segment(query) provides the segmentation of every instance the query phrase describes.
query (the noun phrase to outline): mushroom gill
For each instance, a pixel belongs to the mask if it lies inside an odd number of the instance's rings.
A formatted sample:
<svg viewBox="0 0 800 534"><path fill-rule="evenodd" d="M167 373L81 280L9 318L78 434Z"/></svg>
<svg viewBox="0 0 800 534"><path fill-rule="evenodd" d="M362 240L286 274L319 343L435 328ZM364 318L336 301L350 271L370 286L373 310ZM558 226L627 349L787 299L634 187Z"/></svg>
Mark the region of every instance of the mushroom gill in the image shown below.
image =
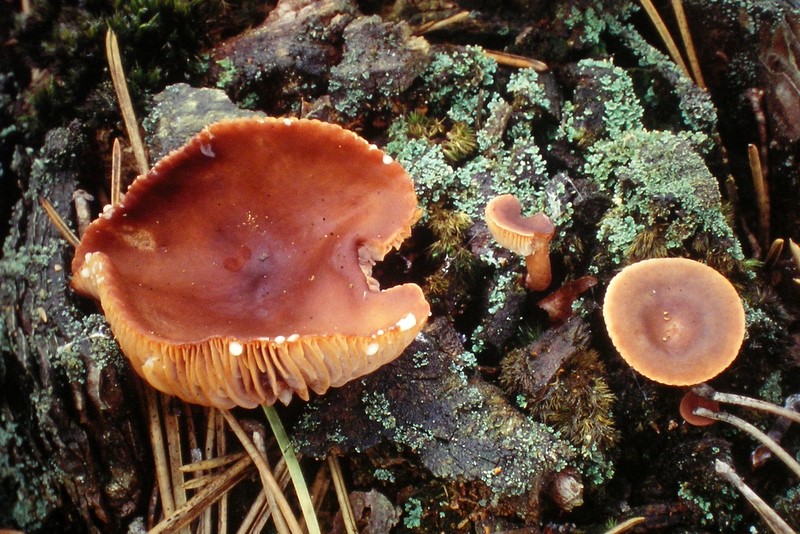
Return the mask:
<svg viewBox="0 0 800 534"><path fill-rule="evenodd" d="M137 373L158 389L194 403L223 408L289 401L294 394L304 399L368 373L397 357L422 329L430 310L419 286L408 283L381 291L371 274L372 265L410 234L410 227L418 218L417 201L410 178L398 163L350 131L318 121L268 118L227 121L209 126L182 148L165 157L147 174L136 179L120 204L111 208L89 226L72 263L74 290L99 301L114 333Z"/></svg>

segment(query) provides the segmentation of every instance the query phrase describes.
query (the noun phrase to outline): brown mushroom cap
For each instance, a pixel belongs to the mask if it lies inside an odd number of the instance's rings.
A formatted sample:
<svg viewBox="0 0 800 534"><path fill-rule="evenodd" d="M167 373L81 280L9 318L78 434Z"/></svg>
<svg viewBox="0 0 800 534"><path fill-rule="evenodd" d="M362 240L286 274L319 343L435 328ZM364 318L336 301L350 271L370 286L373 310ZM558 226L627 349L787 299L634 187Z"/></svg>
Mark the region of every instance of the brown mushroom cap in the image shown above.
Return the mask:
<svg viewBox="0 0 800 534"><path fill-rule="evenodd" d="M529 256L538 250L544 244L548 244L552 238L555 230L554 226L548 217L541 212L528 217L522 217L521 212L521 205L518 199L512 194L504 194L490 200L485 209L485 219L490 231L499 244L515 253L525 256Z"/></svg>
<svg viewBox="0 0 800 534"><path fill-rule="evenodd" d="M549 244L555 234L555 228L551 220L541 212L528 217L522 217L521 212L521 205L518 199L512 194L504 194L489 200L485 209L485 220L492 235L499 244L515 253L525 256L527 270L526 285L531 290L538 291L546 289L550 284L552 278L549 254Z"/></svg>
<svg viewBox="0 0 800 534"><path fill-rule="evenodd" d="M694 410L699 407L705 408L713 412L720 412L720 406L719 402L708 399L697 394L689 390L681 400L679 407L679 413L686 422L694 426L708 426L716 423L716 420L694 414Z"/></svg>
<svg viewBox="0 0 800 534"><path fill-rule="evenodd" d="M307 400L309 388L318 393L368 373L398 356L420 331L430 311L420 288L409 283L381 291L371 275L371 266L410 234L410 227L418 217L417 199L409 176L397 162L350 131L317 121L281 119L243 119L211 125L182 148L172 153L132 184L122 203L110 209L90 225L73 260L73 288L99 301L122 349L138 373L158 389L194 403L224 408L290 400L293 393Z"/></svg>
<svg viewBox="0 0 800 534"><path fill-rule="evenodd" d="M603 314L610 338L622 357L637 371L655 381L672 385L693 385L710 379L728 367L738 354L745 332L745 318L743 306L736 291L727 279L713 269L701 263L683 258L662 258L642 261L626 267L611 280L606 293Z"/></svg>

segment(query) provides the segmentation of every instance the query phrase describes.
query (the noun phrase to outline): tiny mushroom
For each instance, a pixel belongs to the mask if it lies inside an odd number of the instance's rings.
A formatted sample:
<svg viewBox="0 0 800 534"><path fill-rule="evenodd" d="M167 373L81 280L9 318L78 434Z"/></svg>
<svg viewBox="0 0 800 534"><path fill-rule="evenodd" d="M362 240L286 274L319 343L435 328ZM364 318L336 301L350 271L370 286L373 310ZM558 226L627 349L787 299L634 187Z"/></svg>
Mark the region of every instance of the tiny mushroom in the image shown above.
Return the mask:
<svg viewBox="0 0 800 534"><path fill-rule="evenodd" d="M419 214L412 181L400 164L350 131L318 121L269 118L226 121L209 126L182 148L165 157L147 174L136 179L120 204L109 208L90 225L79 246L72 265L74 290L99 301L122 350L138 373L157 389L193 403L223 408L287 402L295 395L308 400L310 390L319 394L368 373L397 357L422 329L430 308L417 284L405 284L382 290L371 275L372 266L406 238Z"/></svg>
<svg viewBox="0 0 800 534"><path fill-rule="evenodd" d="M739 352L745 333L745 314L740 298L728 280L715 270L699 262L682 258L660 258L642 261L626 267L612 279L608 286L603 309L604 320L611 340L623 358L637 371L655 381L671 385L691 385L703 382L717 375L729 366Z"/></svg>
<svg viewBox="0 0 800 534"><path fill-rule="evenodd" d="M697 394L689 390L683 397L679 406L679 413L686 422L694 426L708 426L714 424L716 421L710 418L697 415L693 412L698 408L701 407L716 413L720 411L720 406L719 402L708 399Z"/></svg>
<svg viewBox="0 0 800 534"><path fill-rule="evenodd" d="M549 245L555 232L555 227L549 218L541 212L528 217L522 217L521 212L521 205L518 199L512 194L506 194L495 197L488 202L485 211L485 220L492 235L501 246L525 257L527 270L526 285L531 291L542 291L550 285L552 278L549 254Z"/></svg>

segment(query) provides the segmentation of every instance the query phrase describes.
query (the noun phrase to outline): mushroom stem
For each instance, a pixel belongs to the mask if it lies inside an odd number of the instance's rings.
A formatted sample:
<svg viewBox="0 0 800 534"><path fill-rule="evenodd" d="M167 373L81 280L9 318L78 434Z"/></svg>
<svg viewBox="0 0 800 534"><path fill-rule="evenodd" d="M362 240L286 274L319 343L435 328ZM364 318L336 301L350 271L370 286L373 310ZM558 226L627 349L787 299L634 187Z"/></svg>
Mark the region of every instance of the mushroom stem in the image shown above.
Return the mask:
<svg viewBox="0 0 800 534"><path fill-rule="evenodd" d="M537 247L532 254L525 257L527 272L525 283L527 288L533 291L542 291L548 287L552 280L552 275L549 254L549 243L543 243L541 247Z"/></svg>
<svg viewBox="0 0 800 534"><path fill-rule="evenodd" d="M769 528L776 534L794 534L795 532L775 511L748 486L744 482L729 464L717 459L715 462L715 469L717 473L740 491L762 518Z"/></svg>
<svg viewBox="0 0 800 534"><path fill-rule="evenodd" d="M728 423L749 434L769 449L773 454L779 458L800 478L800 464L796 460L777 444L768 436L753 425L736 416L723 412L714 412L701 406L692 411L695 415Z"/></svg>
<svg viewBox="0 0 800 534"><path fill-rule="evenodd" d="M700 384L693 387L692 391L696 394L714 401L731 404L768 412L776 415L785 417L795 422L800 423L800 413L788 408L783 407L761 400L736 394L724 393L718 392L706 384Z"/></svg>

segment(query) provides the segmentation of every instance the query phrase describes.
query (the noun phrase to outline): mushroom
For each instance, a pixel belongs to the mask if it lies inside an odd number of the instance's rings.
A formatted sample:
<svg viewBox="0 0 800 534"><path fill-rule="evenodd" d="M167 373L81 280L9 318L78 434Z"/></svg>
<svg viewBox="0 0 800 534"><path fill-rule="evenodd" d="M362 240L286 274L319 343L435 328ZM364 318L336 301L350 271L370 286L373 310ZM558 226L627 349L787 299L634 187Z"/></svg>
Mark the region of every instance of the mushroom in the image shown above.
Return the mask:
<svg viewBox="0 0 800 534"><path fill-rule="evenodd" d="M533 291L542 291L550 285L552 278L549 254L549 245L555 232L555 228L551 220L541 212L528 217L522 217L521 212L521 205L518 199L512 194L504 194L489 200L485 210L485 220L492 235L499 244L513 252L524 256L527 268L526 287Z"/></svg>
<svg viewBox="0 0 800 534"><path fill-rule="evenodd" d="M686 422L694 426L708 426L714 424L716 421L710 418L700 416L694 413L696 409L701 407L716 413L720 411L720 404L717 402L698 395L691 391L687 391L683 397L679 406L679 413Z"/></svg>
<svg viewBox="0 0 800 534"><path fill-rule="evenodd" d="M706 381L726 369L735 358L741 346L745 331L745 318L743 306L736 291L727 279L713 269L699 262L682 258L661 258L642 261L626 267L612 279L608 286L603 309L604 320L611 340L623 358L637 371L655 381L672 385L691 385Z"/></svg>
<svg viewBox="0 0 800 534"><path fill-rule="evenodd" d="M317 121L268 118L227 121L209 126L182 148L167 156L133 183L121 203L108 209L87 228L72 264L74 290L99 301L121 348L137 372L154 387L189 402L221 408L288 402L294 394L308 400L310 390L319 394L368 373L397 357L422 329L430 308L417 284L405 284L382 290L371 274L372 266L410 234L410 226L420 217L412 182L400 164L350 131Z"/></svg>

